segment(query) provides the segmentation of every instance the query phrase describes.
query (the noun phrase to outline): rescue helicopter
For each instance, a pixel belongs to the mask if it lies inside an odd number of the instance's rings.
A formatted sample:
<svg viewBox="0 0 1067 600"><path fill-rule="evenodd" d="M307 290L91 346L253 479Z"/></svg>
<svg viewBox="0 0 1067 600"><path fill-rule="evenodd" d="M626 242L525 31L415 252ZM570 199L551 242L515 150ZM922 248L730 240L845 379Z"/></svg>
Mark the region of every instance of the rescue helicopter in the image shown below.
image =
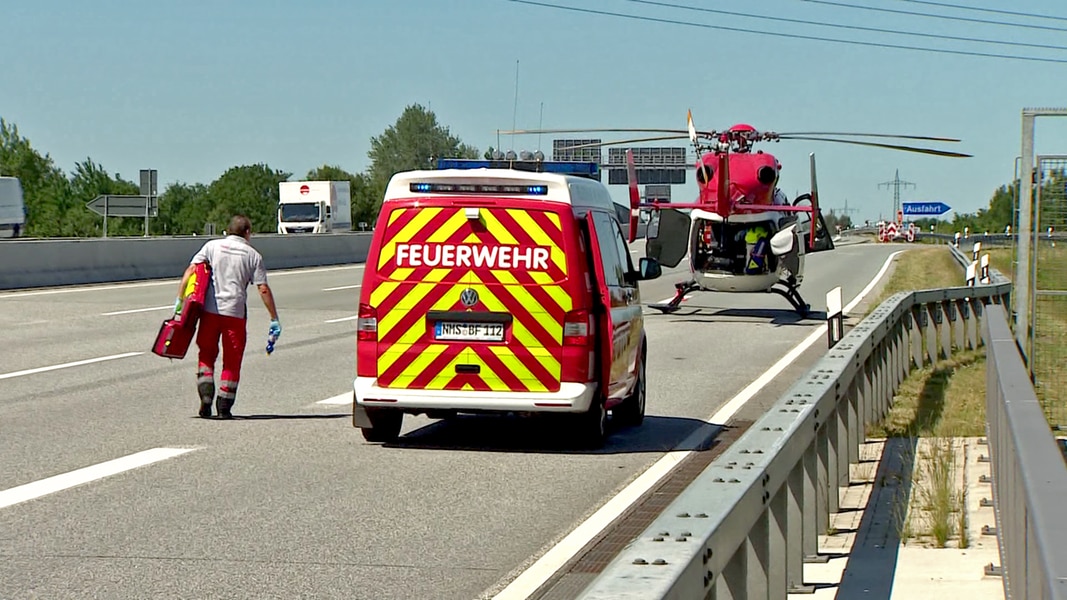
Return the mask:
<svg viewBox="0 0 1067 600"><path fill-rule="evenodd" d="M677 311L686 297L693 292L761 293L772 292L783 296L802 318L810 314L810 306L800 294L806 254L834 249L833 239L820 210L814 153L809 154L810 190L791 200L777 186L782 165L773 154L752 148L756 143L795 140L834 142L960 158L972 155L951 151L829 136L888 138L944 142L960 142L954 138L890 134L805 132L779 133L758 130L742 122L722 131L697 131L690 110L687 116L687 130L635 128L512 130L500 134L600 133L661 133L657 136L569 146L567 150L689 138L698 156L695 166L698 194L695 203L641 203L632 150L626 151L630 202L630 243L636 239L637 225L644 210L649 217L645 254L667 267L676 267L688 256L691 279L677 283L675 296L666 303L649 305L665 313Z"/></svg>

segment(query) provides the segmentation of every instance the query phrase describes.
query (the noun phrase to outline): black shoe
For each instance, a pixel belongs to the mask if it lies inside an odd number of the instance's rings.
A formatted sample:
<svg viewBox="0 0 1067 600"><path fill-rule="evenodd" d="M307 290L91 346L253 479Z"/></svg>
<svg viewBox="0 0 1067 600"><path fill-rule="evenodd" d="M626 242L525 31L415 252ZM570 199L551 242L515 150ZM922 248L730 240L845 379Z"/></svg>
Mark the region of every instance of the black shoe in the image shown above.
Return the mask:
<svg viewBox="0 0 1067 600"><path fill-rule="evenodd" d="M233 400L225 400L219 397L216 402L218 415L219 419L232 419L231 409L233 404Z"/></svg>
<svg viewBox="0 0 1067 600"><path fill-rule="evenodd" d="M200 403L199 416L202 418L211 418L212 414L212 404L214 396L214 382L203 382L198 384L198 392L201 404Z"/></svg>

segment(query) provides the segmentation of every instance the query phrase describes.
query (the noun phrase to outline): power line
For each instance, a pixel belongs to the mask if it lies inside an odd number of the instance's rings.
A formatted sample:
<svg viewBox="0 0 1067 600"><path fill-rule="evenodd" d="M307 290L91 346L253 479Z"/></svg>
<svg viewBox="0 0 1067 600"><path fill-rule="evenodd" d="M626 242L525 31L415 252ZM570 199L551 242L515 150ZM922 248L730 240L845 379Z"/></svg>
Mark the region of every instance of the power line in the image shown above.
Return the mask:
<svg viewBox="0 0 1067 600"><path fill-rule="evenodd" d="M828 0L800 0L806 2L831 6L879 12L950 20L1024 28L1063 32L1067 32L1066 28L1028 24L963 17L942 15L936 14L875 7L863 6Z"/></svg>
<svg viewBox="0 0 1067 600"><path fill-rule="evenodd" d="M1041 44L944 35L852 25L848 25L755 14L735 12L647 0L622 0L631 3L731 16L735 16L796 24L809 25L870 32L893 34L945 40L985 43L1012 46L1059 50L1067 50L1066 46L1061 46Z"/></svg>
<svg viewBox="0 0 1067 600"><path fill-rule="evenodd" d="M1067 17L1021 12L1003 10L969 6L947 3L935 2L928 0L899 0L904 2L965 10L1015 16L1063 21L1067 21Z"/></svg>
<svg viewBox="0 0 1067 600"><path fill-rule="evenodd" d="M980 57L1064 64L1067 60L1050 58L1035 57L932 48L873 42L865 42L833 38L745 29L636 15L539 2L531 0L504 0L509 2L595 15L616 17L646 22L652 22L708 29L805 40L885 48Z"/></svg>

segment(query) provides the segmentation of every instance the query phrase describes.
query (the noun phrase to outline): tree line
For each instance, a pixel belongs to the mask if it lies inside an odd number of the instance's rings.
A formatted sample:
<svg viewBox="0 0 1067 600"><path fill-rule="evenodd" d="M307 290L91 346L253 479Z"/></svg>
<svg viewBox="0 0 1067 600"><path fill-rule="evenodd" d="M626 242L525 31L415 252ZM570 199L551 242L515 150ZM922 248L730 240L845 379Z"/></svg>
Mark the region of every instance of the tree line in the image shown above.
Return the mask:
<svg viewBox="0 0 1067 600"><path fill-rule="evenodd" d="M0 175L20 178L28 216L23 235L35 237L93 237L102 235L103 219L84 205L99 195L139 194L139 184L112 173L90 158L77 162L70 173L64 172L49 155L33 147L16 126L0 117ZM374 224L390 176L401 171L430 167L432 159L490 157L491 147L481 156L477 148L464 143L437 120L436 114L417 103L406 107L395 123L371 139L368 170L355 174L337 165L322 165L303 175L305 180L350 181L352 194L351 213L353 228L358 230L360 223ZM257 233L277 231L278 183L292 179L293 173L262 164L232 166L209 184L179 182L168 185L159 196L159 217L150 219L150 235L184 235L204 233L210 225L222 232L232 213L248 214ZM986 208L973 213L955 213L951 221L929 218L914 221L926 232L933 224L936 232L949 233L968 228L972 231L1002 232L1013 220L1015 182L996 189ZM112 219L108 223L108 235L142 235L144 220L134 218ZM831 230L852 225L848 215L835 215L832 210L824 215ZM1050 174L1041 184L1050 191L1064 189L1065 178L1063 172Z"/></svg>
<svg viewBox="0 0 1067 600"><path fill-rule="evenodd" d="M86 204L99 195L139 195L139 184L107 170L91 158L78 162L70 173L64 172L48 154L35 149L15 124L0 118L0 175L18 177L23 188L27 220L22 235L33 237L95 237L103 234L103 218L87 208ZM203 234L212 224L217 232L223 231L232 214L241 213L249 216L257 233L277 232L278 183L292 179L293 173L262 164L232 166L209 184L178 182L168 185L158 196L159 215L149 221L150 235L178 235ZM405 108L396 122L371 140L370 167L363 173L353 173L337 165L326 164L308 171L303 180L349 181L351 185L351 216L354 229L362 222L372 224L376 218L387 183L395 172L429 167L434 158L478 158L478 149L464 143L437 120L435 113L416 103ZM108 219L108 235L143 235L144 218L113 218Z"/></svg>

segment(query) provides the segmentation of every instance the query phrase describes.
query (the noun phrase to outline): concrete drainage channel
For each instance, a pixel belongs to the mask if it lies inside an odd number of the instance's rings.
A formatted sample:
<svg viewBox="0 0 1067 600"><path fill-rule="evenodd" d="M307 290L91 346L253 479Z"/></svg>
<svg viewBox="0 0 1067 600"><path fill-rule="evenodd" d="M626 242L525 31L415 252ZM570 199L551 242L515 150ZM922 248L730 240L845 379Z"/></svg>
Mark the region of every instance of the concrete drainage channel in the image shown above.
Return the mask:
<svg viewBox="0 0 1067 600"><path fill-rule="evenodd" d="M633 538L637 536L716 458L747 431L753 422L749 420L732 421L695 448L688 448L696 451L685 459L665 478L599 536L587 545L570 561L532 595L528 600L570 600L578 596L589 584Z"/></svg>

